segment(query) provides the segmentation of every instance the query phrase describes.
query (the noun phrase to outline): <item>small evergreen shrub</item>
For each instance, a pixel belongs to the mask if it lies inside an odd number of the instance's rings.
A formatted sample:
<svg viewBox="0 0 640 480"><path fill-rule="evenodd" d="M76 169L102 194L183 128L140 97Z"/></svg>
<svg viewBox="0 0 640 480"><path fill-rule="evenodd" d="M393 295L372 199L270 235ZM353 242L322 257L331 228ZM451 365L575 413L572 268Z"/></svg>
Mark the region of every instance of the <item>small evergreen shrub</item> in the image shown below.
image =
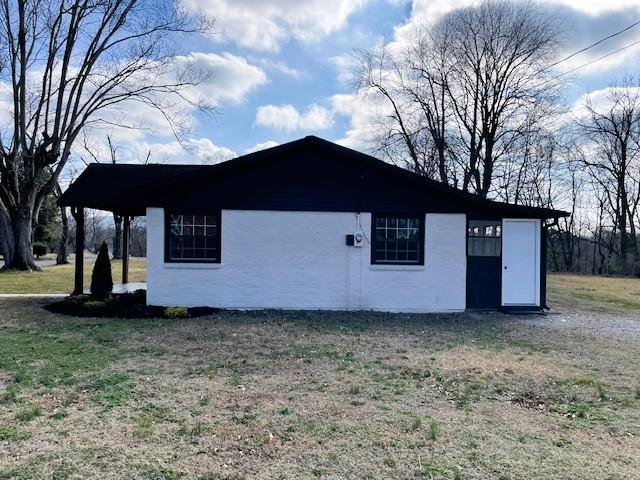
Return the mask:
<svg viewBox="0 0 640 480"><path fill-rule="evenodd" d="M112 291L113 285L111 265L109 255L108 247L105 241L101 246L93 269L90 289L92 297L99 299L104 299L108 297Z"/></svg>
<svg viewBox="0 0 640 480"><path fill-rule="evenodd" d="M189 313L188 308L184 307L166 307L164 312L166 317L171 318L184 318L189 317Z"/></svg>
<svg viewBox="0 0 640 480"><path fill-rule="evenodd" d="M34 242L33 247L33 254L38 258L47 254L48 252L48 246L46 243L42 242Z"/></svg>

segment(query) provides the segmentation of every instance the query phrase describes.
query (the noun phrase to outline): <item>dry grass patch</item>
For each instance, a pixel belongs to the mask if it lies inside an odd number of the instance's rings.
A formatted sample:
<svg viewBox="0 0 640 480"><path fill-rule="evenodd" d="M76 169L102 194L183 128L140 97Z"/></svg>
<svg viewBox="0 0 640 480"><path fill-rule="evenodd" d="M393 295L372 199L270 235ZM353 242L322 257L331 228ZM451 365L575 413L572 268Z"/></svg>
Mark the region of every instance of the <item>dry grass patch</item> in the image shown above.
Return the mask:
<svg viewBox="0 0 640 480"><path fill-rule="evenodd" d="M635 398L640 341L629 338L598 337L537 323L532 317L399 315L335 312L227 312L197 319L155 320L69 319L40 310L38 302L6 301L0 314L0 359L4 382L17 391L12 399L0 402L0 478L203 479L299 479L332 478L482 479L507 478L632 478L639 468L640 400ZM15 415L33 405L41 406L41 414L23 423ZM588 415L579 418L559 408L587 404ZM542 408L513 400L530 394L544 399Z"/></svg>
<svg viewBox="0 0 640 480"><path fill-rule="evenodd" d="M567 377L575 373L575 369L558 363L557 359L550 358L547 354L541 353L524 352L515 350L501 350L483 349L473 346L460 346L444 352L438 356L436 364L437 369L442 372L488 380L507 380L520 378L537 383L543 383L561 377Z"/></svg>

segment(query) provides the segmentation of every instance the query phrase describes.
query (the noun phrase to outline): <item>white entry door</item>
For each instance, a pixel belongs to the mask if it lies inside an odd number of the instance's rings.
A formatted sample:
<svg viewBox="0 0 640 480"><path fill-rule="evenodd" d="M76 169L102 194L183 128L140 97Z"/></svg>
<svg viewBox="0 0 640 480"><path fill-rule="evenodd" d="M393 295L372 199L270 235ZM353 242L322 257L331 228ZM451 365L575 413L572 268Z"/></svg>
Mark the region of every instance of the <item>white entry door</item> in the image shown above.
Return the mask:
<svg viewBox="0 0 640 480"><path fill-rule="evenodd" d="M503 219L502 283L502 306L539 306L540 291L540 221L535 219Z"/></svg>

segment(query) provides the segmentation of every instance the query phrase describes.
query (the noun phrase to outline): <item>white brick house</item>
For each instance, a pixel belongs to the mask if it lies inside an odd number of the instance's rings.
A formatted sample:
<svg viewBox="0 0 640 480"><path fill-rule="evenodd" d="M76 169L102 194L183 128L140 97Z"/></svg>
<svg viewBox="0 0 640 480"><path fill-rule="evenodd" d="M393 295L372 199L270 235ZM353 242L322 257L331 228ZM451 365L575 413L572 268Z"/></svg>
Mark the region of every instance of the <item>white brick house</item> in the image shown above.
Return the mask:
<svg viewBox="0 0 640 480"><path fill-rule="evenodd" d="M561 211L512 205L481 199L313 136L251 154L215 166L91 165L61 198L62 205L99 208L129 216L147 215L147 300L150 305L207 306L235 309L305 309L376 310L398 312L431 312L462 311L468 308L540 309L545 306L545 220L565 215Z"/></svg>

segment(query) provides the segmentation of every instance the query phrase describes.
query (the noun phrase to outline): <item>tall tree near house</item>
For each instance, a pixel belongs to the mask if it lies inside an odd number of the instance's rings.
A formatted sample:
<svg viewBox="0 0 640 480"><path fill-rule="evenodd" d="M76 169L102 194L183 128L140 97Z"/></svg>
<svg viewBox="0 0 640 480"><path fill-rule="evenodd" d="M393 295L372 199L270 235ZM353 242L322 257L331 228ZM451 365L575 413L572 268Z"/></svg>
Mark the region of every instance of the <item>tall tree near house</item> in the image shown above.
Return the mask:
<svg viewBox="0 0 640 480"><path fill-rule="evenodd" d="M477 6L452 11L436 24L423 26L410 38L406 49L393 44L369 53L357 52L356 86L360 92L375 94L387 104L390 112L381 135L383 149L391 145L397 148L392 153L403 155L415 164L422 158L433 159L429 164L439 179L485 197L491 192L497 163L519 148L517 140L527 131L547 120L556 103L557 82L552 81L551 68L557 52L559 29L554 18L530 3L489 0Z"/></svg>
<svg viewBox="0 0 640 480"><path fill-rule="evenodd" d="M191 65L187 57L179 55L177 35L209 31L210 25L205 19L187 17L176 0L0 0L0 79L10 91L12 125L0 135L0 243L5 264L3 269L38 269L33 260L32 247L33 220L47 195L53 190L71 154L74 143L83 129L101 124L123 124L122 107L133 104L158 109L176 133L180 128L177 112L178 100L194 102L198 108L206 108L206 104L183 94L185 89L208 79L212 73Z"/></svg>
<svg viewBox="0 0 640 480"><path fill-rule="evenodd" d="M585 108L587 112L586 119L580 121L580 126L585 136L585 140L592 150L593 154L584 156L583 163L594 181L600 188L613 221L613 229L619 231L619 257L622 273L629 274L640 259L636 235L636 216L640 199L640 99L640 82L631 78L624 78L618 86L608 89L602 105L595 105L591 99L587 98Z"/></svg>
<svg viewBox="0 0 640 480"><path fill-rule="evenodd" d="M497 161L512 150L515 142L524 130L530 130L535 122L542 120L543 106L554 104L554 86L550 79L549 68L555 58L558 44L558 29L554 19L541 11L531 3L516 3L501 1L486 1L477 7L454 11L444 19L449 33L446 39L452 52L450 70L447 85L468 159L461 188L473 191L485 198L489 194Z"/></svg>

